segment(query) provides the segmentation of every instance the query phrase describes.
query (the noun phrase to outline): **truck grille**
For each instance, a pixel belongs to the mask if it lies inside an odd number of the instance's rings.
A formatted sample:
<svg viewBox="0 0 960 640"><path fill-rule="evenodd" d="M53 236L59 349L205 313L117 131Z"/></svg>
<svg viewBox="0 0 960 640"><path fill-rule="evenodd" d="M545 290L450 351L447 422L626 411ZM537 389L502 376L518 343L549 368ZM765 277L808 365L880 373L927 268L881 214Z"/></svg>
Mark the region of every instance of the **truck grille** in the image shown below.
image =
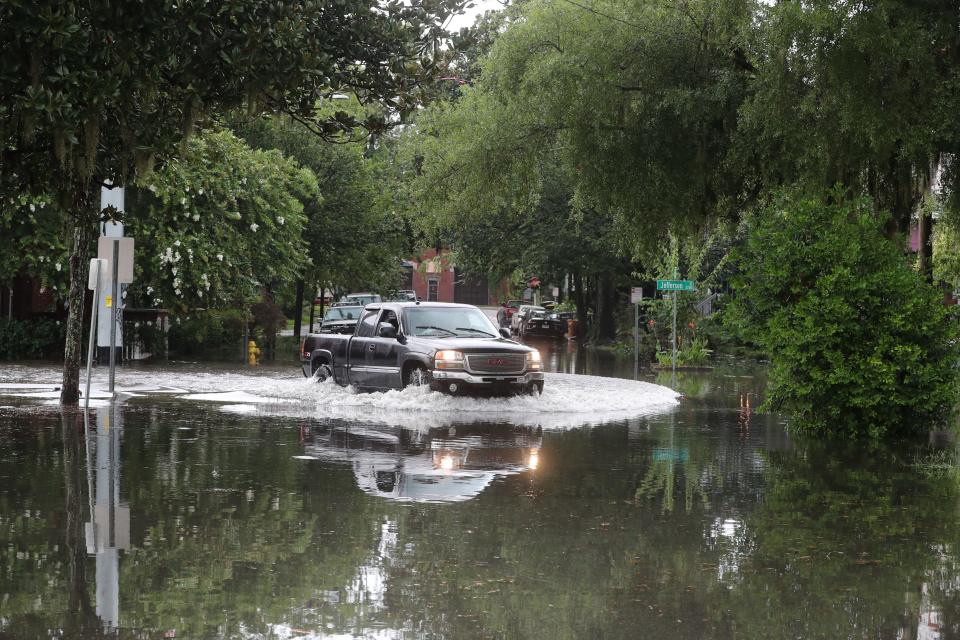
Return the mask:
<svg viewBox="0 0 960 640"><path fill-rule="evenodd" d="M523 371L525 364L525 354L506 353L502 354L493 353L491 354L466 354L466 361L467 369L473 373L490 374L510 374L519 373Z"/></svg>

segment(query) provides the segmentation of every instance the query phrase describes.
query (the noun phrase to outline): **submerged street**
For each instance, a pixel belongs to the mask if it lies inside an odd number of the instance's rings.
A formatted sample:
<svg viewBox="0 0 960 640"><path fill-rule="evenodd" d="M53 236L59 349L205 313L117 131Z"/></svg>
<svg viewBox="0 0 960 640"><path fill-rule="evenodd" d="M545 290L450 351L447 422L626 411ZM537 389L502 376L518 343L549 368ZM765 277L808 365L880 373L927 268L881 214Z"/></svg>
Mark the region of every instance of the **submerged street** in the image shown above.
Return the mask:
<svg viewBox="0 0 960 640"><path fill-rule="evenodd" d="M548 373L543 397L454 398L420 389L364 394L304 379L293 366L244 370L234 366L183 364L124 369L118 377L123 399L113 405L95 397L87 417L56 405L57 367L9 366L0 373L0 637L249 638L653 638L819 637L944 638L960 636L960 585L956 578L960 485L955 478L952 441L909 442L867 451L791 442L780 416L754 413L764 385L763 368L731 364L678 376L679 402L669 388L670 374L627 380L631 363L563 346L542 346Z"/></svg>

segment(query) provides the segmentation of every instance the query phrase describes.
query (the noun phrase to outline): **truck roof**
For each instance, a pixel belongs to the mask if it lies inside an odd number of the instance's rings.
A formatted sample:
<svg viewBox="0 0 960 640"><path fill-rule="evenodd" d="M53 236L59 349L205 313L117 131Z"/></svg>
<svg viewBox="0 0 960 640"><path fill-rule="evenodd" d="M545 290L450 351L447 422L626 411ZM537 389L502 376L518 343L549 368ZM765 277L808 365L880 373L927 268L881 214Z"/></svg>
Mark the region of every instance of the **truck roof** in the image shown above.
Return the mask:
<svg viewBox="0 0 960 640"><path fill-rule="evenodd" d="M407 308L427 307L432 308L442 308L446 307L453 308L469 308L478 309L475 305L457 303L435 302L392 301L390 302L377 302L367 304L365 308L396 308L400 309Z"/></svg>

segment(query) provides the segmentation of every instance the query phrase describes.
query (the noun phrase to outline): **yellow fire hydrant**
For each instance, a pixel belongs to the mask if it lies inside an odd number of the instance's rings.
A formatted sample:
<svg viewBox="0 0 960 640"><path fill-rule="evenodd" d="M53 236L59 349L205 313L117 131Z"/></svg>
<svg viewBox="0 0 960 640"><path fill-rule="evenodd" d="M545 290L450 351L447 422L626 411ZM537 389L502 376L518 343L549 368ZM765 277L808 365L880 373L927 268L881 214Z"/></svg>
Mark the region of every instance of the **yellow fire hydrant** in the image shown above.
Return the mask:
<svg viewBox="0 0 960 640"><path fill-rule="evenodd" d="M251 340L248 343L248 365L258 365L261 351L257 346L255 341Z"/></svg>

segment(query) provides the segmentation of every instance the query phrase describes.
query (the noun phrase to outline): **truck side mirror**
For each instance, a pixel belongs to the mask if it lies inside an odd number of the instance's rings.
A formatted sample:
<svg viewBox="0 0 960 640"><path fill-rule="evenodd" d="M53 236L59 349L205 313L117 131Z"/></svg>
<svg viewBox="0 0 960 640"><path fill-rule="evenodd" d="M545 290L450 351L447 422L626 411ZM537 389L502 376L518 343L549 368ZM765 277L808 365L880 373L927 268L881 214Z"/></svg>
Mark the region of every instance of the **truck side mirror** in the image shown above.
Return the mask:
<svg viewBox="0 0 960 640"><path fill-rule="evenodd" d="M386 338L397 338L397 328L389 323L380 323L378 327L377 334L379 337Z"/></svg>
<svg viewBox="0 0 960 640"><path fill-rule="evenodd" d="M510 339L512 336L509 328L505 327L501 327L499 330L500 335L506 339Z"/></svg>

